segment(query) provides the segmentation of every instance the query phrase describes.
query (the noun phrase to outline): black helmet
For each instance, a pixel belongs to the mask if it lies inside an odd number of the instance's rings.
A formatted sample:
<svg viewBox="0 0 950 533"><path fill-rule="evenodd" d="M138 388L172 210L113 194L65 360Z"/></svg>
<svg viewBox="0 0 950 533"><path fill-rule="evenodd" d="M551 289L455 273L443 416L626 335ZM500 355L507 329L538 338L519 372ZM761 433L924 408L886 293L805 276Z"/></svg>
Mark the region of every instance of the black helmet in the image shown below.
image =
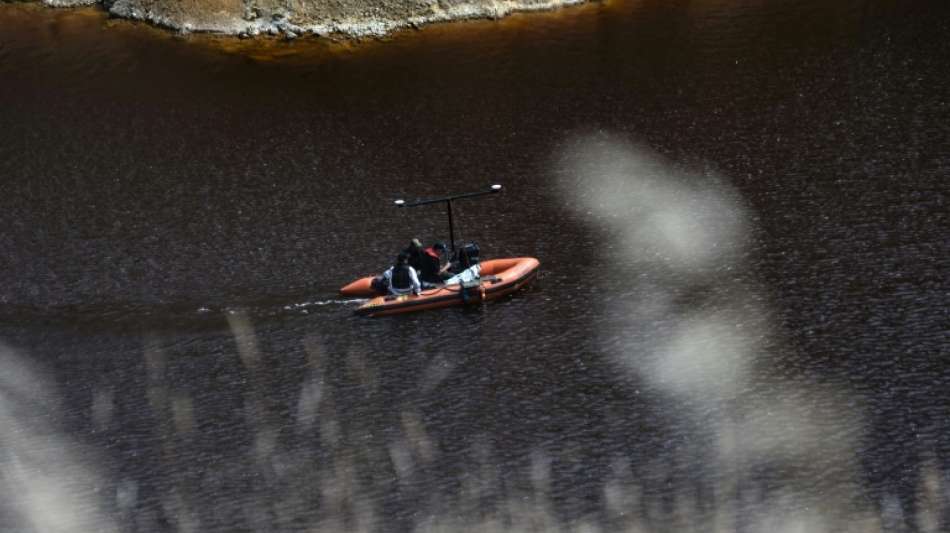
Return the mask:
<svg viewBox="0 0 950 533"><path fill-rule="evenodd" d="M398 264L403 264L407 263L408 259L408 254L404 252L400 252L397 257L396 262Z"/></svg>
<svg viewBox="0 0 950 533"><path fill-rule="evenodd" d="M433 249L438 251L443 252L447 250L447 248L444 242L438 241L440 242L436 242L433 246Z"/></svg>

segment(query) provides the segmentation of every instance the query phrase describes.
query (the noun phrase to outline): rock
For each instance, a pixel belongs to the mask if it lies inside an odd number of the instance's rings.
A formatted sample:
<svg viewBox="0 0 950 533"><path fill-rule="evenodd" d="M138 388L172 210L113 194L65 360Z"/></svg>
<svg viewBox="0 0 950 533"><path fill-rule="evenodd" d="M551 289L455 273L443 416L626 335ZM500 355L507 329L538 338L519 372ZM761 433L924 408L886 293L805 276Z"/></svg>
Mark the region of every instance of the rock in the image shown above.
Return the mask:
<svg viewBox="0 0 950 533"><path fill-rule="evenodd" d="M98 0L43 0L43 4L53 7L71 7L87 5L98 3Z"/></svg>
<svg viewBox="0 0 950 533"><path fill-rule="evenodd" d="M247 21L252 21L260 18L261 14L259 9L255 6L245 5L243 16L243 19Z"/></svg>

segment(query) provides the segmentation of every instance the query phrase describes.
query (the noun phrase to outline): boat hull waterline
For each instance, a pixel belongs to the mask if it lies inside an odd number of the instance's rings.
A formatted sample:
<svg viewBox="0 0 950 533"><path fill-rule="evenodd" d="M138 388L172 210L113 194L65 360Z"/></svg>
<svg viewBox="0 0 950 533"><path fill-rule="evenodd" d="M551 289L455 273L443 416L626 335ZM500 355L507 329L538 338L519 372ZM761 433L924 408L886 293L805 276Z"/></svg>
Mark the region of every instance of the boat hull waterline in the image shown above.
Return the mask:
<svg viewBox="0 0 950 533"><path fill-rule="evenodd" d="M340 289L340 295L348 297L367 297L371 299L355 310L357 314L374 317L413 312L494 300L518 290L532 281L538 274L540 263L536 258L528 257L494 259L481 262L481 276L477 283L447 285L439 288L424 290L420 295L380 296L372 287L372 276L359 279Z"/></svg>

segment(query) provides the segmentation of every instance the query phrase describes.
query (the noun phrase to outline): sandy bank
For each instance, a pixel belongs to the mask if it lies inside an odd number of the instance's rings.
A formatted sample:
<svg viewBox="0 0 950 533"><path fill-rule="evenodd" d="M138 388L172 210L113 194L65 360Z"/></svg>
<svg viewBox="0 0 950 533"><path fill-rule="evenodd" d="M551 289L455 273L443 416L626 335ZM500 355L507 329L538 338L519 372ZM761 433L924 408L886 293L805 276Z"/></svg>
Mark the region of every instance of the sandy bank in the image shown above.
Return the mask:
<svg viewBox="0 0 950 533"><path fill-rule="evenodd" d="M352 37L380 36L401 28L414 27L434 22L478 18L499 18L516 11L548 10L563 6L583 3L589 0L111 0L41 0L46 5L60 7L100 4L112 14L119 17L146 21L185 32L210 32L244 36L255 36L263 34L281 34L291 39L306 33L321 35L342 35Z"/></svg>

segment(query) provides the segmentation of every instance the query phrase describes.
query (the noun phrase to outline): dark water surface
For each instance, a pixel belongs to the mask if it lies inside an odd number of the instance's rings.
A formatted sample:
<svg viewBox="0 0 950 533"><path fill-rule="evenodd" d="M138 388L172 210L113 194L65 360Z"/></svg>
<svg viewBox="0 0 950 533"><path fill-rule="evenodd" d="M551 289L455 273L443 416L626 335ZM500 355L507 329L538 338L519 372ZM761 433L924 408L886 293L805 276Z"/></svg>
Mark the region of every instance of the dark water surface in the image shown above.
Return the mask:
<svg viewBox="0 0 950 533"><path fill-rule="evenodd" d="M0 446L0 531L945 531L950 529L950 186L950 3L906 1L665 2L628 0L493 21L436 26L376 43L256 42L174 35L86 10L57 11L19 4L0 4ZM458 205L462 237L479 241L486 256L536 255L545 274L531 289L491 305L375 320L356 318L336 288L384 266L410 237L446 237L440 209L397 211L390 201L477 189L494 181L506 185L504 195Z"/></svg>

